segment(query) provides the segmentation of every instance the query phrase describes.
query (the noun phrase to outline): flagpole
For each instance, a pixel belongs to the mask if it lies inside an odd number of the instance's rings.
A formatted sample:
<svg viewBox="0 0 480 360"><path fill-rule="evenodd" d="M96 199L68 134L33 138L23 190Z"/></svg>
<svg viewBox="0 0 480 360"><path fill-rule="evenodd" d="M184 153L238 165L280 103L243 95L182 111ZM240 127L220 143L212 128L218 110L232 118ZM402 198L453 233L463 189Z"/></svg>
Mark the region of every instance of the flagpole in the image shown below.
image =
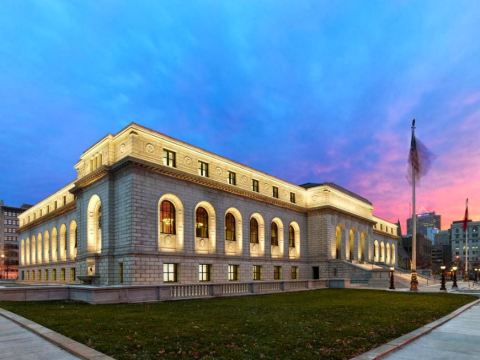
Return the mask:
<svg viewBox="0 0 480 360"><path fill-rule="evenodd" d="M466 204L466 216L464 229L465 235L465 268L464 281L468 281L467 282L469 285L468 268L468 221L468 199L467 197Z"/></svg>
<svg viewBox="0 0 480 360"><path fill-rule="evenodd" d="M411 272L411 276L410 291L418 291L418 286L417 288L418 283L416 271L416 183L415 185L416 172L413 161L411 165L412 167L412 255ZM415 118L412 122L412 139L414 139L415 133Z"/></svg>

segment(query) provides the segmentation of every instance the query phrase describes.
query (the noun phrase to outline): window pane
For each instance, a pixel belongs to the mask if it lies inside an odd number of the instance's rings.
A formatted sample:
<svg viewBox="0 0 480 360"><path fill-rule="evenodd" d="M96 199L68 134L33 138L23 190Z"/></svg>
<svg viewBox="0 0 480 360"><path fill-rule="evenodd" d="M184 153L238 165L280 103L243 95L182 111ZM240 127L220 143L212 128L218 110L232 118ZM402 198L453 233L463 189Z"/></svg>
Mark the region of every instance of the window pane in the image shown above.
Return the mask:
<svg viewBox="0 0 480 360"><path fill-rule="evenodd" d="M251 218L250 221L250 243L259 243L258 224L257 220L255 218Z"/></svg>
<svg viewBox="0 0 480 360"><path fill-rule="evenodd" d="M274 222L272 222L271 225L271 245L274 246L278 246L278 227L276 223Z"/></svg>
<svg viewBox="0 0 480 360"><path fill-rule="evenodd" d="M208 238L208 214L206 210L202 207L201 207L197 209L196 214L196 237L204 238Z"/></svg>
<svg viewBox="0 0 480 360"><path fill-rule="evenodd" d="M227 213L226 217L225 218L225 239L231 241L236 241L236 228L235 219L233 215L231 213Z"/></svg>
<svg viewBox="0 0 480 360"><path fill-rule="evenodd" d="M168 200L164 200L161 204L160 224L161 228L161 233L168 234L176 234L175 223L175 208L173 204Z"/></svg>

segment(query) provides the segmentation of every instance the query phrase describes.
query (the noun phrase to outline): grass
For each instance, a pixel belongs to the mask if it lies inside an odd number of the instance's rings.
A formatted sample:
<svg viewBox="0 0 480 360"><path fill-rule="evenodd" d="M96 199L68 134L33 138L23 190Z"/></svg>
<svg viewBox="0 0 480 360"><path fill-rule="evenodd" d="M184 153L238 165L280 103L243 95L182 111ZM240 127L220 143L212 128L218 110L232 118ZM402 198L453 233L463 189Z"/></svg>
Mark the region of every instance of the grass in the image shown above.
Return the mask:
<svg viewBox="0 0 480 360"><path fill-rule="evenodd" d="M311 359L347 359L373 348L445 315L476 298L467 295L394 293L385 291L329 289L324 290L266 295L142 304L93 305L73 302L0 302L0 307L21 315L118 359L176 359L180 358L211 359L260 359L264 358L279 359L288 358Z"/></svg>

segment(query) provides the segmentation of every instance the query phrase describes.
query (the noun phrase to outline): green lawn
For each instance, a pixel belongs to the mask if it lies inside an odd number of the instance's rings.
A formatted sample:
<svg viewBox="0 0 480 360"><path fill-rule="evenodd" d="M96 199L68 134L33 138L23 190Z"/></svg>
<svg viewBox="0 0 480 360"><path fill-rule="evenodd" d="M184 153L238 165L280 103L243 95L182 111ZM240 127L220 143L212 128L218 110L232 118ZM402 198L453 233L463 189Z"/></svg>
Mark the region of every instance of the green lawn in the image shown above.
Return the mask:
<svg viewBox="0 0 480 360"><path fill-rule="evenodd" d="M287 358L312 359L348 359L397 337L436 319L475 299L474 297L460 295L395 293L382 291L329 289L323 290L244 297L178 301L149 304L92 305L70 302L0 302L0 306L39 323L118 359L193 358L257 359L266 358L282 359Z"/></svg>

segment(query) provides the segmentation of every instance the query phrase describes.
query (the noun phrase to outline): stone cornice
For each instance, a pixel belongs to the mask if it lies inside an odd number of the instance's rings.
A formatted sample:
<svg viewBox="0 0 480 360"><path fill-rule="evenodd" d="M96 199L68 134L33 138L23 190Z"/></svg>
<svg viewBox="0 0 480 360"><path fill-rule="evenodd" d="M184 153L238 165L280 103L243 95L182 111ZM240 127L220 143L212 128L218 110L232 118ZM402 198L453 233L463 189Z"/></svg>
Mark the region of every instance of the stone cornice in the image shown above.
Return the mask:
<svg viewBox="0 0 480 360"><path fill-rule="evenodd" d="M87 187L92 184L108 175L110 171L110 167L104 165L100 167L93 172L85 176L79 180L75 182L74 183L75 186L69 191L74 194L76 193L81 189Z"/></svg>
<svg viewBox="0 0 480 360"><path fill-rule="evenodd" d="M49 221L57 217L65 214L75 209L76 209L76 204L75 202L71 202L61 207L46 214L39 218L34 220L23 226L19 226L18 233L26 231L39 225Z"/></svg>
<svg viewBox="0 0 480 360"><path fill-rule="evenodd" d="M196 184L217 190L258 201L283 208L302 213L306 213L306 209L300 206L265 196L265 195L255 193L244 190L233 185L225 184L201 176L188 173L169 167L163 165L159 165L154 163L129 156L114 164L110 169L112 172L128 166L136 166L151 172L171 177L177 179Z"/></svg>
<svg viewBox="0 0 480 360"><path fill-rule="evenodd" d="M363 217L345 210L329 205L324 205L326 206L322 206L308 209L309 214L311 212L320 211L320 212L324 211L328 211L340 213L349 216L367 223L369 225L373 225L377 223L374 220Z"/></svg>
<svg viewBox="0 0 480 360"><path fill-rule="evenodd" d="M376 234L378 234L384 236L389 237L393 239L398 240L400 237L396 235L392 234L391 234L374 229L373 228L373 232Z"/></svg>

